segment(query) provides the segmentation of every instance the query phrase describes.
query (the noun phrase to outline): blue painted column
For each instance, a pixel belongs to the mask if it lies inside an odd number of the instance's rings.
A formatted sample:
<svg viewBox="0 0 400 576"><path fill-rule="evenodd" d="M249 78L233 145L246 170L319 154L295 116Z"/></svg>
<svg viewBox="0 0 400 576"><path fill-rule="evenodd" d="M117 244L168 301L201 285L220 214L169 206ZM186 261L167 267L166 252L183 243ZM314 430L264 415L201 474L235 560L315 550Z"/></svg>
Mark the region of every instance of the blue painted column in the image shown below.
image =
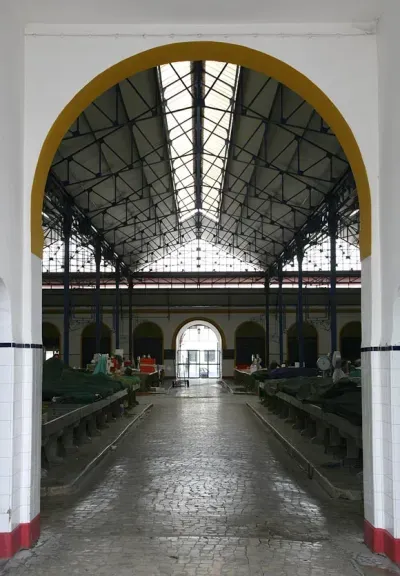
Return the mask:
<svg viewBox="0 0 400 576"><path fill-rule="evenodd" d="M330 248L330 309L331 331L331 352L332 356L337 349L337 294L336 296L337 288L337 259L336 248L337 226L337 220L335 206L333 202L330 207L329 222Z"/></svg>
<svg viewBox="0 0 400 576"><path fill-rule="evenodd" d="M282 263L283 262L279 261L278 266L278 308L279 342L279 360L280 366L284 361L284 356L283 335L284 337L283 322L283 278Z"/></svg>
<svg viewBox="0 0 400 576"><path fill-rule="evenodd" d="M72 214L69 205L66 205L63 223L64 249L64 283L63 300L64 308L63 315L64 313L63 324L63 359L65 364L69 366L70 348L70 240L72 224Z"/></svg>
<svg viewBox="0 0 400 576"><path fill-rule="evenodd" d="M129 335L128 340L129 354L129 358L132 362L134 361L133 350L133 313L132 306L133 286L133 282L131 278L129 278L128 291L128 325Z"/></svg>
<svg viewBox="0 0 400 576"><path fill-rule="evenodd" d="M270 364L270 274L267 270L265 277L265 360L264 364L265 368L268 368Z"/></svg>
<svg viewBox="0 0 400 576"><path fill-rule="evenodd" d="M300 367L304 367L304 327L303 300L303 253L302 248L299 248L297 255L298 265L298 295L297 318L298 337L298 341L299 363Z"/></svg>
<svg viewBox="0 0 400 576"><path fill-rule="evenodd" d="M115 301L115 346L118 350L120 346L120 263L117 259L115 272L116 274Z"/></svg>
<svg viewBox="0 0 400 576"><path fill-rule="evenodd" d="M96 353L100 353L101 339L102 329L101 306L100 300L101 296L100 291L100 276L101 254L101 246L99 238L96 242L95 254L96 272L95 304L95 324L96 328L95 332L96 336Z"/></svg>

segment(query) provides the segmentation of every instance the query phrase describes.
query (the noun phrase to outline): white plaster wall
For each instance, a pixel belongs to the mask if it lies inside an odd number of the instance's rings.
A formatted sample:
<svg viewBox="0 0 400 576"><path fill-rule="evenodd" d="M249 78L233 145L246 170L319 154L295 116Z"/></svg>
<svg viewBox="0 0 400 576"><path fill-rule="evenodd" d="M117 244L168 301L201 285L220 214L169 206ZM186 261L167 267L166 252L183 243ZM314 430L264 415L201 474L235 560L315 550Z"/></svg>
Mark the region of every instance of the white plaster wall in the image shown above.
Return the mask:
<svg viewBox="0 0 400 576"><path fill-rule="evenodd" d="M218 324L225 336L227 349L235 349L235 332L239 325L247 321L254 321L260 323L264 328L264 318L261 310L250 310L228 314L224 313L177 313L169 314L161 310L151 313L135 313L134 320L134 326L143 321L150 321L159 325L163 333L165 350L174 348L173 338L176 330L182 323L195 319L207 319ZM93 319L87 314L81 314L76 315L78 322L70 333L70 365L79 367L81 363L81 340L82 332L86 325L92 323ZM315 327L318 334L318 354L326 354L330 352L330 333L326 326L326 319L324 311L311 311L309 320ZM279 359L278 325L275 316L270 315L270 360ZM342 328L348 323L361 320L360 312L353 310L338 312L338 339ZM120 347L127 352L129 335L127 310L120 321ZM57 326L62 337L63 331L63 314L49 314L43 313L43 322L49 322ZM115 348L115 334L113 330L113 314L109 312L103 315L103 321L112 331L112 348ZM223 360L223 375L228 377L233 375L234 365L234 360ZM286 313L286 329L296 322L295 310ZM167 375L172 375L173 361L166 361ZM285 334L284 341L284 354L287 354L287 343Z"/></svg>
<svg viewBox="0 0 400 576"><path fill-rule="evenodd" d="M26 194L27 188L24 184L23 160L24 156L24 31L9 11L10 3L3 3L1 8L0 27L0 74L3 81L0 96L0 198L1 202L0 221L1 238L0 247L1 310L2 314L0 343L29 344L39 344L41 340L41 260L31 255L30 220L30 202ZM0 534L10 532L22 522L28 523L39 513L40 471L40 424L42 368L40 349L11 348L1 348L0 407ZM4 317L4 303L7 302L8 314Z"/></svg>
<svg viewBox="0 0 400 576"><path fill-rule="evenodd" d="M380 123L379 132L380 156L380 226L381 242L380 251L382 276L385 280L381 287L382 315L382 343L400 344L400 312L399 308L400 294L400 270L398 252L398 248L400 244L400 229L399 225L400 203L399 185L400 179L400 164L399 160L400 144L400 111L398 103L398 95L400 91L400 80L398 54L399 46L398 24L400 16L400 4L395 0L387 0L386 12L379 23L378 32L379 85L379 119Z"/></svg>
<svg viewBox="0 0 400 576"><path fill-rule="evenodd" d="M22 265L24 258L23 251L25 242L30 240L30 228L24 217L25 210L29 211L29 202L25 195L26 207L24 202L22 161L23 157L23 142L24 64L24 41L23 30L8 12L8 6L2 6L0 22L0 73L2 78L7 80L0 93L0 123L2 127L0 137L0 197L2 204L0 219L1 240L0 245L0 277L4 283L9 294L11 310L12 338L19 340L22 336L23 329L22 292L24 273L29 277L30 261L25 269Z"/></svg>

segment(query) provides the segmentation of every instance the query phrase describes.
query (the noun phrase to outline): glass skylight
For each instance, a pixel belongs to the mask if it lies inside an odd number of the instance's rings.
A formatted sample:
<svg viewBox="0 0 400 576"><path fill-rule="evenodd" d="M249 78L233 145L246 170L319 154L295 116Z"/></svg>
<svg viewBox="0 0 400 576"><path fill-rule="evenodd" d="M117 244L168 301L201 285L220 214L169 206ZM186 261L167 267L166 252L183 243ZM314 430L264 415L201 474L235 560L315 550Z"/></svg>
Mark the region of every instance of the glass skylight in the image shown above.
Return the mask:
<svg viewBox="0 0 400 576"><path fill-rule="evenodd" d="M223 250L217 245L201 240L194 240L184 245L162 258L152 263L146 264L141 270L151 272L223 272L258 271L261 269L249 262L243 261Z"/></svg>
<svg viewBox="0 0 400 576"><path fill-rule="evenodd" d="M216 222L219 218L222 191L232 125L233 110L237 89L239 70L236 65L207 61L203 63L203 74L202 87L204 102L202 110L202 155L201 196L202 202L201 213ZM169 143L169 148L179 220L182 222L196 214L196 194L194 169L195 147L194 141L195 89L193 79L192 62L180 62L161 66L159 70Z"/></svg>
<svg viewBox="0 0 400 576"><path fill-rule="evenodd" d="M202 201L203 213L212 219L218 221L224 177L227 159L229 142L231 134L234 102L236 97L238 78L238 67L232 64L209 61L205 61L205 103L203 125L203 156Z"/></svg>
<svg viewBox="0 0 400 576"><path fill-rule="evenodd" d="M191 73L191 62L179 62L177 63L164 65L159 68L160 83L162 88L169 142L169 149L179 220L184 221L195 213L195 183L193 171L194 154L193 133L193 95Z"/></svg>

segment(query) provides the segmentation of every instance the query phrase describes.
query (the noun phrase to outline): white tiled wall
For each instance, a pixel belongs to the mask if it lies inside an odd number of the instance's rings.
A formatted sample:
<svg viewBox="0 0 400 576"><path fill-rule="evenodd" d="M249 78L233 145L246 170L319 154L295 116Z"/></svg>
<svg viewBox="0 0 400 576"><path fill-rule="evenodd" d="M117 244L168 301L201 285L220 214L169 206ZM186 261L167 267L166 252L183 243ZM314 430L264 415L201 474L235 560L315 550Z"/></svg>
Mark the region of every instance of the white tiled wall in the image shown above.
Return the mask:
<svg viewBox="0 0 400 576"><path fill-rule="evenodd" d="M381 528L386 530L396 538L400 538L400 351L371 351L363 354L363 426L364 448L364 483L365 517L375 528Z"/></svg>
<svg viewBox="0 0 400 576"><path fill-rule="evenodd" d="M376 352L363 353L362 363L363 379L363 433L364 455L364 487L365 517L375 528L384 528L384 479L383 456L383 418L386 411L383 399L381 380L382 368L381 364L386 358L381 358L380 354Z"/></svg>
<svg viewBox="0 0 400 576"><path fill-rule="evenodd" d="M10 532L20 524L30 522L39 512L40 477L41 389L42 349L0 348L0 357L3 364L0 368L0 374L7 374L8 382L0 382L0 532ZM3 371L5 361L10 363L8 370Z"/></svg>
<svg viewBox="0 0 400 576"><path fill-rule="evenodd" d="M14 403L15 397L13 364L14 362L14 350L11 348L0 348L0 532L9 532L11 529L11 521L9 512L12 508L13 467L14 453Z"/></svg>
<svg viewBox="0 0 400 576"><path fill-rule="evenodd" d="M0 532L10 532L21 523L29 522L39 513L40 471L40 425L42 350L17 348L0 348Z"/></svg>

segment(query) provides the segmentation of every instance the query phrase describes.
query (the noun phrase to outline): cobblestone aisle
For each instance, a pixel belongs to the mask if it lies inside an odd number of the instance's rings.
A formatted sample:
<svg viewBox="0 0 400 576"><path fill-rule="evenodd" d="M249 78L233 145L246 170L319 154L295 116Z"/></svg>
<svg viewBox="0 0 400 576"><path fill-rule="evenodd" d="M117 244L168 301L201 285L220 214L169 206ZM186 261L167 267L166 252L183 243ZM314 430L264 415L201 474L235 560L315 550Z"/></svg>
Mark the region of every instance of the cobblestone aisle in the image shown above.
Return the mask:
<svg viewBox="0 0 400 576"><path fill-rule="evenodd" d="M362 518L358 505L332 501L316 492L309 481L295 471L290 471L288 457L245 405L243 399L212 390L210 398L200 397L199 390L192 389L155 400L155 406L143 423L130 433L103 467L97 470L91 488L72 501L57 504L53 501L44 505L42 540L34 551L22 552L4 568L4 574L30 576L97 575L136 576L171 575L192 576L225 574L231 576L251 575L342 576L362 574L357 562L361 553L367 562L373 559L360 542Z"/></svg>

